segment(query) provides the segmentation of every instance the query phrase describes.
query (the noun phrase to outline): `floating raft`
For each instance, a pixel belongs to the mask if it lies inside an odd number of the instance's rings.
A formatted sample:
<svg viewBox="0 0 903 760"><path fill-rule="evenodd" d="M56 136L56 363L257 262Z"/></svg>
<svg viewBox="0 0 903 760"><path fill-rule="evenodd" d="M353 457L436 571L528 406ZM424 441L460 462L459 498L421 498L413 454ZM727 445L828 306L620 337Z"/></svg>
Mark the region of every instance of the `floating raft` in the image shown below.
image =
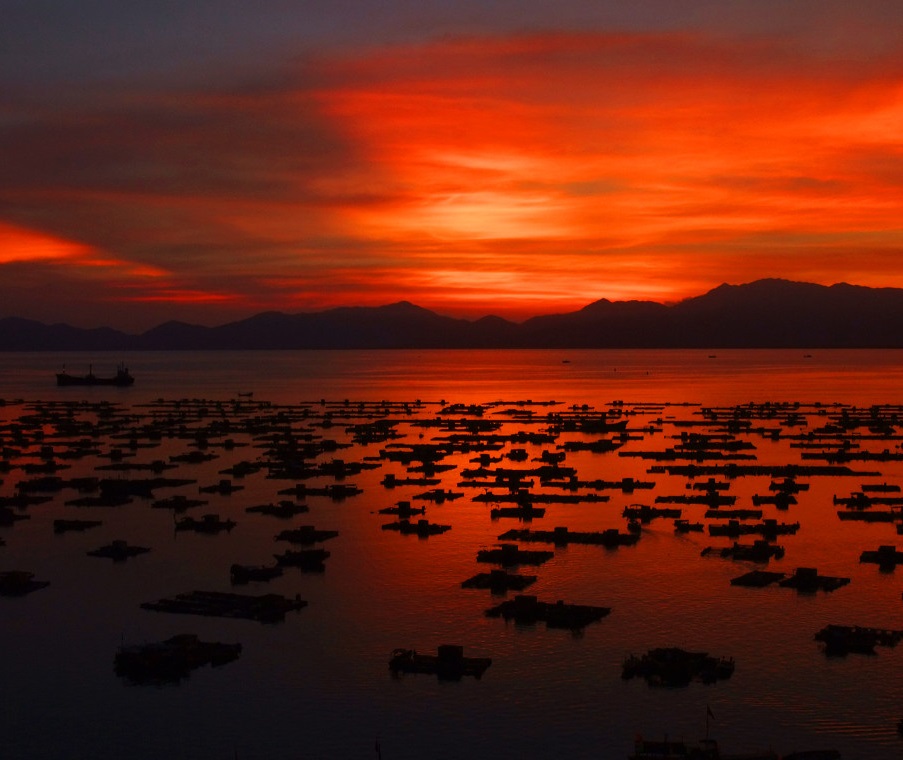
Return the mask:
<svg viewBox="0 0 903 760"><path fill-rule="evenodd" d="M653 519L661 517L680 519L682 515L682 509L654 507L647 505L631 505L623 509L622 516L628 518L637 519L643 523L649 523Z"/></svg>
<svg viewBox="0 0 903 760"><path fill-rule="evenodd" d="M899 510L866 510L852 509L850 510L838 510L837 515L840 520L847 520L869 522L893 522L903 520L903 511Z"/></svg>
<svg viewBox="0 0 903 760"><path fill-rule="evenodd" d="M295 567L300 569L305 572L325 572L325 560L330 557L330 552L322 549L308 549L306 550L289 550L283 553L274 556L279 567Z"/></svg>
<svg viewBox="0 0 903 760"><path fill-rule="evenodd" d="M640 656L630 655L623 663L622 678L628 680L636 676L643 677L652 686L683 687L695 680L708 684L731 677L734 670L733 658L727 659L710 656L705 652L691 652L678 648L655 648Z"/></svg>
<svg viewBox="0 0 903 760"><path fill-rule="evenodd" d="M260 471L265 466L261 463L256 463L245 461L237 463L231 467L219 471L219 474L230 475L236 478L242 478Z"/></svg>
<svg viewBox="0 0 903 760"><path fill-rule="evenodd" d="M881 545L877 550L863 551L860 556L860 563L873 563L878 564L880 569L884 571L890 571L894 570L897 564L903 562L903 552L899 552L894 546L888 545Z"/></svg>
<svg viewBox="0 0 903 760"><path fill-rule="evenodd" d="M320 487L310 487L303 484L299 484L291 488L279 490L278 495L291 495L298 499L302 499L308 496L324 496L329 498L334 501L341 501L347 498L361 494L364 490L353 484L335 483Z"/></svg>
<svg viewBox="0 0 903 760"><path fill-rule="evenodd" d="M624 494L632 493L636 490L646 490L655 488L655 482L651 481L638 481L631 477L625 477L617 481L607 481L602 479L590 480L592 481L578 479L574 476L566 481L561 482L547 481L546 485L550 487L554 485L563 488L576 489L582 487L597 490L621 490Z"/></svg>
<svg viewBox="0 0 903 760"><path fill-rule="evenodd" d="M534 595L519 595L485 611L486 617L502 617L506 620L513 620L520 624L533 624L540 621L545 622L547 627L578 630L593 622L600 620L611 612L611 608L606 607L572 604L567 604L560 600L553 603L540 601Z"/></svg>
<svg viewBox="0 0 903 760"><path fill-rule="evenodd" d="M602 494L590 493L530 493L530 499L533 504L568 504L591 503L604 503L610 501L610 496ZM478 502L501 503L519 503L523 497L518 493L483 493L473 497L473 501Z"/></svg>
<svg viewBox="0 0 903 760"><path fill-rule="evenodd" d="M446 501L450 501L458 499L464 496L463 492L456 492L448 490L438 489L435 489L420 493L414 495L414 499L431 501L441 505Z"/></svg>
<svg viewBox="0 0 903 760"><path fill-rule="evenodd" d="M230 579L233 585L238 585L245 584L252 581L257 582L266 582L282 575L283 573L282 567L278 565L244 565L235 563L230 568Z"/></svg>
<svg viewBox="0 0 903 760"><path fill-rule="evenodd" d="M772 558L779 559L784 556L784 547L773 545L763 539L758 539L752 544L741 544L736 542L730 547L707 547L701 551L701 556L706 556L715 553L722 557L736 560L758 562L767 562Z"/></svg>
<svg viewBox="0 0 903 760"><path fill-rule="evenodd" d="M238 524L233 520L220 518L217 514L204 514L200 520L189 516L178 520L175 524L175 529L178 531L188 530L201 533L212 534L218 533L224 531L229 532Z"/></svg>
<svg viewBox="0 0 903 760"><path fill-rule="evenodd" d="M425 507L413 507L409 501L398 501L396 505L378 510L378 514L385 514L396 515L401 518L408 518L417 514L425 514Z"/></svg>
<svg viewBox="0 0 903 760"><path fill-rule="evenodd" d="M801 592L814 592L820 590L827 592L835 590L850 583L849 578L818 575L816 568L801 567L796 569L793 575L788 577L783 573L755 570L731 580L731 585L754 587L763 587L776 583L783 587L794 588Z"/></svg>
<svg viewBox="0 0 903 760"><path fill-rule="evenodd" d="M861 490L866 493L875 492L901 492L901 486L896 484L889 484L885 482L880 484L861 484Z"/></svg>
<svg viewBox="0 0 903 760"><path fill-rule="evenodd" d="M846 506L852 509L858 509L862 510L867 509L873 506L903 506L903 497L898 496L890 497L881 497L871 496L861 491L859 492L854 492L848 497L838 497L836 494L833 498L833 504Z"/></svg>
<svg viewBox="0 0 903 760"><path fill-rule="evenodd" d="M55 519L53 522L53 531L58 534L73 531L82 531L102 525L102 521L98 520L62 519Z"/></svg>
<svg viewBox="0 0 903 760"><path fill-rule="evenodd" d="M162 488L178 488L196 483L195 479L154 477L156 478L145 479L106 478L101 480L98 485L101 494L114 498L118 496L136 496L142 498L153 498L155 490Z"/></svg>
<svg viewBox="0 0 903 760"><path fill-rule="evenodd" d="M5 506L0 506L0 526L8 527L14 524L15 522L23 520L30 519L30 515L24 514L20 514Z"/></svg>
<svg viewBox="0 0 903 760"><path fill-rule="evenodd" d="M731 579L730 584L732 585L748 587L764 587L780 581L786 577L786 573L776 572L771 572L759 570L754 570L750 572L735 578Z"/></svg>
<svg viewBox="0 0 903 760"><path fill-rule="evenodd" d="M441 534L451 529L451 525L446 525L431 523L425 519L419 519L415 524L406 519L403 519L396 522L384 524L381 526L383 530L393 530L405 535L416 535L423 538L433 535Z"/></svg>
<svg viewBox="0 0 903 760"><path fill-rule="evenodd" d="M108 472L111 471L118 472L147 471L157 473L176 468L178 464L166 463L161 460L156 460L149 463L115 461L108 464L95 467L95 470ZM128 455L133 457L133 454Z"/></svg>
<svg viewBox="0 0 903 760"><path fill-rule="evenodd" d="M288 500L282 500L277 503L273 503L254 506L246 508L246 513L258 513L283 519L287 519L300 514L308 512L309 508L305 504L301 504Z"/></svg>
<svg viewBox="0 0 903 760"><path fill-rule="evenodd" d="M707 519L761 519L764 511L757 509L747 509L743 508L733 509L716 509L708 509L703 516Z"/></svg>
<svg viewBox="0 0 903 760"><path fill-rule="evenodd" d="M150 548L140 546L130 545L124 540L118 539L109 544L87 552L87 556L91 556L111 559L115 562L121 562L127 559L150 551Z"/></svg>
<svg viewBox="0 0 903 760"><path fill-rule="evenodd" d="M540 565L554 557L554 551L535 551L521 550L517 544L501 544L497 549L485 549L477 552L477 562L500 564L505 567L516 566L521 564L534 565Z"/></svg>
<svg viewBox="0 0 903 760"><path fill-rule="evenodd" d="M329 530L319 530L310 525L305 525L297 528L284 530L275 536L275 540L280 541L286 541L293 544L308 545L334 538L339 535L339 531Z"/></svg>
<svg viewBox="0 0 903 760"><path fill-rule="evenodd" d="M115 493L108 493L95 496L84 496L64 502L66 506L85 507L114 507L123 506L132 503L133 499L129 496L125 494Z"/></svg>
<svg viewBox="0 0 903 760"><path fill-rule="evenodd" d="M745 524L736 519L732 519L725 523L708 525L709 536L721 536L736 537L740 535L758 534L767 537L775 537L779 535L795 534L800 529L800 523L779 523L773 519L767 519L762 522L753 524Z"/></svg>
<svg viewBox="0 0 903 760"><path fill-rule="evenodd" d="M423 477L399 477L394 474L389 473L382 479L381 484L386 488L393 488L397 486L434 486L439 484L441 480L437 478Z"/></svg>
<svg viewBox="0 0 903 760"><path fill-rule="evenodd" d="M67 487L75 487L72 481L64 479L58 476L46 476L33 479L19 481L16 485L16 491L21 494L42 493L56 493ZM100 482L94 479L95 484Z"/></svg>
<svg viewBox="0 0 903 760"><path fill-rule="evenodd" d="M48 581L38 581L34 580L34 573L28 571L12 570L0 572L0 596L23 596L34 591L44 588L50 585Z"/></svg>
<svg viewBox="0 0 903 760"><path fill-rule="evenodd" d="M781 481L772 481L769 485L769 490L774 492L791 494L795 494L804 491L808 491L810 487L808 483L800 483L792 478L786 478Z"/></svg>
<svg viewBox="0 0 903 760"><path fill-rule="evenodd" d="M145 499L154 499L154 490L161 488L173 488L192 484L197 481L189 479L158 478L147 479L106 479L100 480L98 485L100 493L94 496L85 496L66 501L66 505L81 507L117 507L131 503L134 497Z"/></svg>
<svg viewBox="0 0 903 760"><path fill-rule="evenodd" d="M152 508L161 508L170 509L175 513L184 513L187 509L205 505L209 502L205 500L195 499L190 499L182 494L179 494L155 501L151 505Z"/></svg>
<svg viewBox="0 0 903 760"><path fill-rule="evenodd" d="M825 654L829 656L844 656L849 653L870 654L875 654L875 646L895 647L903 637L903 631L900 630L829 624L814 635L814 639L825 644Z"/></svg>
<svg viewBox="0 0 903 760"><path fill-rule="evenodd" d="M216 484L199 487L199 492L204 493L212 493L220 495L229 495L237 491L244 489L244 486L234 485L230 479L222 479Z"/></svg>
<svg viewBox="0 0 903 760"><path fill-rule="evenodd" d="M499 536L500 541L514 540L530 542L552 543L556 545L579 544L601 545L609 548L635 544L639 539L638 534L622 533L613 528L598 532L570 532L567 527L557 527L550 531L534 531L527 529L513 529Z"/></svg>
<svg viewBox="0 0 903 760"><path fill-rule="evenodd" d="M171 462L194 464L198 464L216 459L218 455L210 453L206 453L199 450L171 456L169 458Z"/></svg>
<svg viewBox="0 0 903 760"><path fill-rule="evenodd" d="M0 525L8 526L12 524L15 520L28 519L28 515L18 515L11 510L15 509L25 509L31 506L42 504L51 501L52 497L20 493L15 495L0 497Z"/></svg>
<svg viewBox="0 0 903 760"><path fill-rule="evenodd" d="M563 450L568 452L587 451L594 453L608 453L617 449L623 444L623 441L615 439L600 439L591 441L578 441L574 440L566 441L560 446Z"/></svg>
<svg viewBox="0 0 903 760"><path fill-rule="evenodd" d="M686 465L654 465L649 469L649 473L664 473L691 478L705 476L725 477L731 479L750 476L768 476L775 478L794 476L807 477L857 477L874 475L877 473L854 470L845 465L745 465L734 463L729 464L707 465L690 464Z"/></svg>
<svg viewBox="0 0 903 760"><path fill-rule="evenodd" d="M791 505L797 504L797 500L794 494L783 491L779 491L771 495L755 494L752 497L752 502L755 506L774 505L777 509L786 510Z"/></svg>
<svg viewBox="0 0 903 760"><path fill-rule="evenodd" d="M526 505L511 507L495 507L490 510L490 519L495 520L502 518L516 518L523 521L530 521L534 518L542 518L546 512L545 508L539 507L535 507L531 504Z"/></svg>
<svg viewBox="0 0 903 760"><path fill-rule="evenodd" d="M779 586L793 588L801 592L814 592L818 590L830 592L850 583L850 578L826 576L819 575L816 568L799 567L792 576L779 582Z"/></svg>
<svg viewBox="0 0 903 760"><path fill-rule="evenodd" d="M190 671L208 664L215 667L231 662L238 658L242 650L241 644L228 644L216 642L202 642L193 634L180 634L160 642L119 648L114 660L114 670L117 675L136 683L154 683L178 681L188 676Z"/></svg>
<svg viewBox="0 0 903 760"><path fill-rule="evenodd" d="M363 462L347 462L341 459L334 459L330 462L326 462L316 465L300 464L291 466L291 478L296 479L309 479L317 477L331 477L340 481L346 477L360 474L364 470L375 469L381 465L377 463Z"/></svg>
<svg viewBox="0 0 903 760"><path fill-rule="evenodd" d="M173 613L248 619L266 623L283 621L287 611L301 610L308 603L297 596L293 599L276 594L269 594L257 596L221 592L193 591L176 595L172 598L165 598L155 602L147 602L140 605L142 609Z"/></svg>
<svg viewBox="0 0 903 760"><path fill-rule="evenodd" d="M479 679L492 663L491 658L479 658L463 657L463 647L456 645L440 645L437 655L418 654L414 649L394 649L389 662L389 668L394 674L405 673L419 673L436 674L441 680L459 680L464 676L472 676Z"/></svg>
<svg viewBox="0 0 903 760"><path fill-rule="evenodd" d="M666 503L690 505L704 505L714 509L725 506L732 506L736 501L736 496L722 494L712 491L696 494L666 495L656 496L655 503Z"/></svg>
<svg viewBox="0 0 903 760"><path fill-rule="evenodd" d="M715 492L730 491L731 484L726 481L719 481L714 478L710 478L705 481L688 483L686 488L698 491Z"/></svg>
<svg viewBox="0 0 903 760"><path fill-rule="evenodd" d="M505 594L508 590L520 591L537 581L537 575L524 575L509 573L502 569L497 569L486 573L480 573L462 582L462 588L488 589L497 594Z"/></svg>

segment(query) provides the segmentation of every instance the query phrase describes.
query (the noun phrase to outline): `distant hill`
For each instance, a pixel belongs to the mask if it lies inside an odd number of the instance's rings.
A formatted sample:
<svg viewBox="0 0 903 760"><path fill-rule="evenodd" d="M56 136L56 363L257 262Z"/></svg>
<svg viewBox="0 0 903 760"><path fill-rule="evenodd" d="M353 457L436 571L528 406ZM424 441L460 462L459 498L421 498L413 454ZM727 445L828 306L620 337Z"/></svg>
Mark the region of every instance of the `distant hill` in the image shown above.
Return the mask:
<svg viewBox="0 0 903 760"><path fill-rule="evenodd" d="M133 347L136 337L108 328L82 329L63 324L45 325L40 322L12 317L0 319L0 351L56 351L73 350L116 351L127 350Z"/></svg>
<svg viewBox="0 0 903 760"><path fill-rule="evenodd" d="M0 351L118 351L139 350L441 348L824 348L854 347L903 348L903 289L865 287L842 284L826 286L775 279L766 279L743 285L721 285L707 293L669 306L647 301L613 302L603 299L574 312L540 316L518 324L492 315L473 321L444 316L405 301L380 307L342 307L317 312L293 314L267 312L214 328L169 321L137 336L107 328L81 329L62 324L48 325L13 317L0 319Z"/></svg>

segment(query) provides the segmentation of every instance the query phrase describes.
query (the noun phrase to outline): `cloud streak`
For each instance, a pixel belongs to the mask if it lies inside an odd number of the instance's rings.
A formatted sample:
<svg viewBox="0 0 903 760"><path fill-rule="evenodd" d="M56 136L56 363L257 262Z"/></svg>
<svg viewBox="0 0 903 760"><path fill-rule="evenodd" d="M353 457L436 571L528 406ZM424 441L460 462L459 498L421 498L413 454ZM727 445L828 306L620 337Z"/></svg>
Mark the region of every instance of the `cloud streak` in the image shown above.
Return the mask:
<svg viewBox="0 0 903 760"><path fill-rule="evenodd" d="M888 44L871 56L795 44L794 39L683 33L541 33L453 38L351 54L306 55L269 76L229 86L87 88L60 98L16 95L0 107L0 138L11 158L0 166L0 224L56 243L68 255L31 254L46 277L91 267L91 259L118 263L93 298L114 307L172 303L174 312L189 304L210 323L268 308L303 310L342 304L379 304L404 298L444 312L474 316L495 312L518 319L543 311L573 309L599 297L677 300L718 284L774 275L830 283L848 278L860 284L903 286L893 262L901 241L903 98L903 48ZM9 288L23 271L8 252L0 255ZM136 323L161 313L134 311Z"/></svg>

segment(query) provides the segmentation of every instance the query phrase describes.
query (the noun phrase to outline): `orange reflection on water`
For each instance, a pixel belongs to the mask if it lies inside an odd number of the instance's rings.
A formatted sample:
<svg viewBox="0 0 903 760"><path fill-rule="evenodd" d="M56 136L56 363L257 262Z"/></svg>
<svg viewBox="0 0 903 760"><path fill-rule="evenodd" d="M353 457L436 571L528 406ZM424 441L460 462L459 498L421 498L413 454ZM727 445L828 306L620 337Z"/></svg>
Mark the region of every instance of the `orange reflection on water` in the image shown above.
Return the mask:
<svg viewBox="0 0 903 760"><path fill-rule="evenodd" d="M898 541L894 522L839 521L833 500L872 484L903 485L898 406L868 407L884 387L860 385L862 404L783 399L750 403L726 399L783 388L786 396L822 382L822 395L854 377L847 364L882 366L876 354L839 352L816 363L774 352L688 356L670 352L572 352L567 365L557 352L517 352L504 356L459 352L232 357L234 364L205 376L220 389L207 400L154 401L166 381L109 405L79 405L71 395L59 406L8 405L2 413L22 425L3 430L23 443L6 455L15 466L47 461L46 445L70 468L60 476L148 477L142 470L103 470L119 448L124 463L146 464L201 450L214 458L163 472L196 482L159 491L197 497L201 487L227 477L242 488L231 495L213 494L197 513L213 512L238 522L231 532L213 536L173 531L173 516L141 499L117 508L67 506L69 486L5 533L7 566L29 568L53 584L27 601L47 600L57 627L103 659L123 625L130 639L153 639L190 626L225 640L243 640L248 657L233 665L256 699L269 706L270 689L318 706L326 694L341 715L354 707L399 743L425 741L443 727L407 727L405 715L430 723L426 695L443 702L477 742L489 741L498 715L509 708L548 728L551 713L596 744L615 749L637 732L678 731L711 704L735 746L756 735L767 718L773 746L839 745L855 757L865 748L888 749L876 727L894 724L898 683L875 677L882 665L855 657L826 661L812 635L829 622L903 629L903 613L894 576L858 559L862 551ZM517 542L523 549L549 549L554 556L543 565L509 568L538 578L525 592L542 600L612 607L612 614L578 632L504 622L483 613L506 597L460 587L463 580L495 566L477 562L477 551L495 545L508 529L628 532L623 510L635 504L680 509L682 518L705 524L703 532L676 533L671 516L643 524L636 544L619 546ZM784 556L762 564L716 556L735 542L752 543L757 533L733 538L709 535L725 519L707 516L708 503L669 503L696 494L711 477L734 502L729 508L754 508L753 496L773 494L772 484L789 478L802 488L786 510L762 504L762 517L739 520L745 526L770 518L800 528L771 542L785 548ZM219 618L193 619L141 610L137 604L194 589L300 595L311 603L275 629ZM736 658L737 671L727 682L672 691L620 680L621 657L659 646L675 646ZM429 652L444 643L462 644L468 653L495 659L481 684L444 685L420 676L396 684L387 675L387 655L397 646ZM302 524L340 532L320 545L331 553L322 575L290 569L269 584L229 585L230 563L265 564L292 545L274 538L283 529ZM756 568L792 575L801 566L851 582L832 592L733 586L730 580ZM491 520L492 503L478 500L488 489L502 506L509 489L494 479L502 470L520 470L544 518ZM311 488L353 483L363 492L340 500L319 494L296 498L310 510L288 521L245 511L248 507L291 497L277 493L300 482ZM422 518L452 528L424 539L381 529L396 517L377 513L402 500L426 508ZM117 537L149 545L153 551L115 569L83 555L86 550ZM384 487L384 476L421 477L391 454L408 450L453 467L434 474L439 483ZM261 365L293 401L236 395L238 379L259 378ZM24 647L18 632L2 632L38 673L55 657L37 635ZM76 514L105 524L82 534L51 536L50 521ZM323 722L315 744L369 732L318 714ZM377 466L339 479L313 470L340 461ZM824 735L819 709L846 716L848 733ZM95 685L100 701L125 698L105 668ZM364 429L375 435L386 419L394 436L344 447ZM38 474L16 471L0 489L6 497ZM132 371L151 382L153 364L168 357L139 357ZM435 487L463 494L439 504L419 497ZM79 458L65 457L84 436L99 450ZM260 464L260 470L241 477L226 472L240 461ZM542 482L542 473L562 455L557 485ZM242 708L255 725L270 725L249 703L242 692ZM442 401L423 391L453 375ZM17 631L40 632L45 620L26 616ZM612 444L604 454L576 448L603 441ZM74 427L70 413L95 429ZM309 380L322 372L317 397ZM172 380L192 388L184 371Z"/></svg>

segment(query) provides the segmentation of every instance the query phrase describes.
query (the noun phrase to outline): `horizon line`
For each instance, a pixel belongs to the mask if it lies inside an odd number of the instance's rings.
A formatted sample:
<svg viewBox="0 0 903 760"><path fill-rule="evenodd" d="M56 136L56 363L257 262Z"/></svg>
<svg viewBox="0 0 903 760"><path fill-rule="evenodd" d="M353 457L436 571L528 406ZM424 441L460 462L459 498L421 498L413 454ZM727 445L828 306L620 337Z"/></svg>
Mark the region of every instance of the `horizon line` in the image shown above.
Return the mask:
<svg viewBox="0 0 903 760"><path fill-rule="evenodd" d="M487 313L477 317L456 316L423 306L405 298L377 305L345 304L318 309L291 311L276 309L263 309L225 322L211 323L190 322L179 319L164 320L145 329L135 331L116 327L108 323L89 326L83 326L67 321L48 321L12 314L0 317L0 321L12 319L35 323L50 327L70 327L81 330L111 330L129 336L137 337L166 325L175 324L206 329L214 329L243 322L262 315L275 314L290 316L312 315L352 309L383 309L395 306L407 305L445 318L474 323L489 319L495 319L514 325L522 325L533 319L575 313L595 304L606 302L612 304L641 303L658 305L669 308L709 294L722 288L741 288L763 283L774 282L828 289L836 287L860 288L866 290L903 290L892 286L865 286L842 281L826 285L814 282L777 277L765 277L741 283L723 282L703 292L674 301L658 301L650 299L632 299L614 300L604 297L578 305L567 311L541 312L520 320L515 320L492 313Z"/></svg>

